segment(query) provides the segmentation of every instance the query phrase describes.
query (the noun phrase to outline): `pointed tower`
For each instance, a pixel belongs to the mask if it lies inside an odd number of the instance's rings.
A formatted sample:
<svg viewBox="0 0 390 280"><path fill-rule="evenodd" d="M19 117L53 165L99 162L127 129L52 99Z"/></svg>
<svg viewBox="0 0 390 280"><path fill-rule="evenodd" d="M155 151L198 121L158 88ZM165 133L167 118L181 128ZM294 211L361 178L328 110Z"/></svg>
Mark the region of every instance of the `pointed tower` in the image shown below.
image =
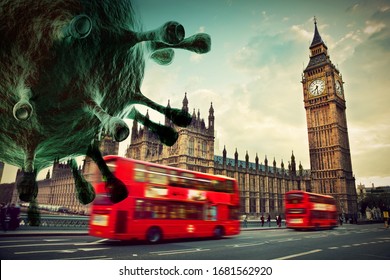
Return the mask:
<svg viewBox="0 0 390 280"><path fill-rule="evenodd" d="M165 126L171 127L173 126L173 122L166 116L165 117ZM170 110L171 108L170 104L170 100L168 100L168 103L166 108L168 109L166 110ZM184 100L183 103L184 105Z"/></svg>
<svg viewBox="0 0 390 280"><path fill-rule="evenodd" d="M189 109L188 108L188 102L187 93L185 93L185 96L182 103L183 105L182 110L188 113Z"/></svg>
<svg viewBox="0 0 390 280"><path fill-rule="evenodd" d="M212 133L213 136L214 134L214 123L215 119L214 114L214 109L212 103L211 104L209 111L209 115L208 120L209 118L208 127L209 130L211 134Z"/></svg>
<svg viewBox="0 0 390 280"><path fill-rule="evenodd" d="M355 183L355 178L353 177L347 125L346 114L346 104L344 92L342 75L339 71L332 63L329 56L327 47L319 33L316 18L314 21L314 34L312 42L310 46L310 57L309 62L302 75L302 79L304 102L306 112L309 146L310 162L312 178L311 188L313 192L328 194L332 195L338 200L340 212L348 214L353 218L357 215L357 205Z"/></svg>

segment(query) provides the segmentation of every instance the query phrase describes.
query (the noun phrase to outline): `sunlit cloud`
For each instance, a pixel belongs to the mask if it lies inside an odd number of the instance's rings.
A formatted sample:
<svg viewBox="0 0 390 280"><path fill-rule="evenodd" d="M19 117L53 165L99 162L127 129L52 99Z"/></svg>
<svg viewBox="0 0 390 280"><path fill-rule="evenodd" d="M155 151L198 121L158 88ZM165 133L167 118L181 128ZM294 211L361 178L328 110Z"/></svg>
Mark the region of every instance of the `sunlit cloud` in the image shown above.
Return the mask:
<svg viewBox="0 0 390 280"><path fill-rule="evenodd" d="M366 26L364 30L364 33L371 35L375 33L377 33L381 31L382 29L386 27L386 25L384 23L378 22L367 21L366 24Z"/></svg>

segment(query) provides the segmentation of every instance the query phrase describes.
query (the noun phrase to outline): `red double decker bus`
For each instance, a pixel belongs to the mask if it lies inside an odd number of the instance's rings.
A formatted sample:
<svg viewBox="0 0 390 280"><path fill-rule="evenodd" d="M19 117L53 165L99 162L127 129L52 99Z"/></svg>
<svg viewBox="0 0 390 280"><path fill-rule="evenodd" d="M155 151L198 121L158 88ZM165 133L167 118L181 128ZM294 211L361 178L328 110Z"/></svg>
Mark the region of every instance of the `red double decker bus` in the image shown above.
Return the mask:
<svg viewBox="0 0 390 280"><path fill-rule="evenodd" d="M105 190L105 183L101 180L94 183L96 197L92 205L89 226L89 234L93 236L121 240L129 240L133 239L144 240L155 243L163 239L201 237L219 237L239 234L240 230L239 211L239 196L237 182L232 178L191 171L115 156L106 156L104 158L111 172L126 185L129 196L119 203L113 204L110 200Z"/></svg>
<svg viewBox="0 0 390 280"><path fill-rule="evenodd" d="M318 194L296 190L285 193L285 207L286 227L294 229L310 229L333 228L338 225L336 201L332 196Z"/></svg>

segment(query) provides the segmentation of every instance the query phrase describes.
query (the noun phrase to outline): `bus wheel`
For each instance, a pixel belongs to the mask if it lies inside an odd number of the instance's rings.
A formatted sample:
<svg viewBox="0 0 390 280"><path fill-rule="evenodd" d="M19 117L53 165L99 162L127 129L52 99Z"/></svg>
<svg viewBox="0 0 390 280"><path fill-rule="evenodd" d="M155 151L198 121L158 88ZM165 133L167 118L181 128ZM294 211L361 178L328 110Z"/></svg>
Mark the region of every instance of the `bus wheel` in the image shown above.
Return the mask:
<svg viewBox="0 0 390 280"><path fill-rule="evenodd" d="M223 237L222 236L226 233L224 233L224 230L222 226L218 226L214 228L213 236L215 239L219 239Z"/></svg>
<svg viewBox="0 0 390 280"><path fill-rule="evenodd" d="M153 243L157 243L161 241L162 239L162 233L160 228L156 227L153 227L149 228L146 234L146 238L148 242Z"/></svg>

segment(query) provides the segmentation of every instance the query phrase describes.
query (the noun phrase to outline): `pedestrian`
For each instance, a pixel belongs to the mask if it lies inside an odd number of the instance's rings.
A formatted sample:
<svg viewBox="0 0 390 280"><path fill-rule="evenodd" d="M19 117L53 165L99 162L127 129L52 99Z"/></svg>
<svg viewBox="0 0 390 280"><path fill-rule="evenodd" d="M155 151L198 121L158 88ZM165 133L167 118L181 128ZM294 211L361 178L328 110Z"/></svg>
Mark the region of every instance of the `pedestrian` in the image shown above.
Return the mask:
<svg viewBox="0 0 390 280"><path fill-rule="evenodd" d="M9 209L10 222L9 225L10 230L14 230L18 228L19 227L20 219L20 208L18 207L13 203L12 203Z"/></svg>
<svg viewBox="0 0 390 280"><path fill-rule="evenodd" d="M261 221L261 225L263 228L264 224L264 216L262 215L260 219Z"/></svg>
<svg viewBox="0 0 390 280"><path fill-rule="evenodd" d="M270 213L269 215L268 213L267 222L270 228L271 221L271 218Z"/></svg>
<svg viewBox="0 0 390 280"><path fill-rule="evenodd" d="M6 232L8 229L9 217L8 208L6 204L5 203L1 203L0 216L0 220L1 226L4 232Z"/></svg>
<svg viewBox="0 0 390 280"><path fill-rule="evenodd" d="M244 228L247 228L247 215L245 215L244 222Z"/></svg>
<svg viewBox="0 0 390 280"><path fill-rule="evenodd" d="M343 224L343 217L341 216L339 216L339 222L342 227Z"/></svg>
<svg viewBox="0 0 390 280"><path fill-rule="evenodd" d="M277 222L278 227L281 227L282 220L281 215L278 215Z"/></svg>

